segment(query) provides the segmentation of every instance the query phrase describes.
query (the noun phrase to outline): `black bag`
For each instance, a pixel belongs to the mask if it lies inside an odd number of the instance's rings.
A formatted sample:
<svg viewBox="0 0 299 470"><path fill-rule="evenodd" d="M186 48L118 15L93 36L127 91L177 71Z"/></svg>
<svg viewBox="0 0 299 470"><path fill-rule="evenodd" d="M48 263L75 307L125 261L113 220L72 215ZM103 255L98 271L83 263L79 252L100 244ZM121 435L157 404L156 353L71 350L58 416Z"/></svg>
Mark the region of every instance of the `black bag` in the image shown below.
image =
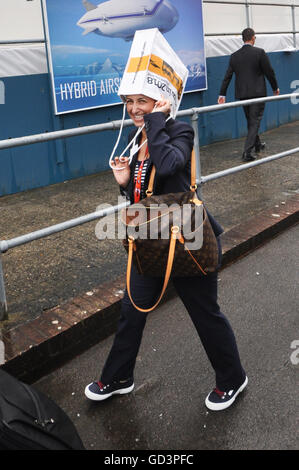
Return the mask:
<svg viewBox="0 0 299 470"><path fill-rule="evenodd" d="M73 423L63 410L53 401L37 390L33 387L22 382L0 369L0 450L84 450L83 444Z"/></svg>

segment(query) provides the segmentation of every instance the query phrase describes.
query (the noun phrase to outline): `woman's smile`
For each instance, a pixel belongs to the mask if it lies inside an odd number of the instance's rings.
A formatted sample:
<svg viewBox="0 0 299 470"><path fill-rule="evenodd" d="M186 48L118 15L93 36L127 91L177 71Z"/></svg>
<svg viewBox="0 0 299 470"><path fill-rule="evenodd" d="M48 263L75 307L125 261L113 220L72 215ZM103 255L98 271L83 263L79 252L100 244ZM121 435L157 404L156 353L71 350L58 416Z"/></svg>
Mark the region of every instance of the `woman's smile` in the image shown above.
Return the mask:
<svg viewBox="0 0 299 470"><path fill-rule="evenodd" d="M155 105L155 100L144 95L139 94L137 95L131 95L127 97L126 102L127 107L127 111L130 117L134 121L135 126L140 127L145 123L143 118L145 114L151 113Z"/></svg>

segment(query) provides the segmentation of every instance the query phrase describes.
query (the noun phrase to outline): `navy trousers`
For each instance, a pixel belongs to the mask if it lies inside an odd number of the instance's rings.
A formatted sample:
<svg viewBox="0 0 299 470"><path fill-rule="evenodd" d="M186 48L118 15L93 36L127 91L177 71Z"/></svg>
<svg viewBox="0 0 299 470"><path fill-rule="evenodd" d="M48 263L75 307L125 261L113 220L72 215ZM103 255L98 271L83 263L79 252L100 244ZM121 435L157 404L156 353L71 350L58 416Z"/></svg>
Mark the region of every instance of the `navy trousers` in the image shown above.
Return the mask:
<svg viewBox="0 0 299 470"><path fill-rule="evenodd" d="M239 387L245 379L245 373L242 367L234 334L229 322L220 310L217 301L217 272L200 277L187 277L173 279L174 287L185 306L190 316L216 375L216 385L220 390L225 391ZM133 377L135 364L141 341L147 315L135 309L132 304L126 291L122 301L121 316L113 345L102 372L100 380L105 384L109 383L114 380L120 380ZM142 276L132 268L131 289L132 297L137 305L145 309L151 307L160 293L162 285L162 279Z"/></svg>

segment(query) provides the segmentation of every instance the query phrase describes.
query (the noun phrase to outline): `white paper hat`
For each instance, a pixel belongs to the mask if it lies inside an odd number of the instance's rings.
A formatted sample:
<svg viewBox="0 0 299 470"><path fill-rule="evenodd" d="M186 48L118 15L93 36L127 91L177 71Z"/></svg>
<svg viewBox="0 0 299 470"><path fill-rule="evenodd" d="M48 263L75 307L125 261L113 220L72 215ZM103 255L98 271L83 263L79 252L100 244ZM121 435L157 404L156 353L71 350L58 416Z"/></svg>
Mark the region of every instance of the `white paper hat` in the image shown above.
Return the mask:
<svg viewBox="0 0 299 470"><path fill-rule="evenodd" d="M171 104L171 116L175 117L179 107L188 76L188 70L186 67L157 28L143 30L137 30L135 33L126 67L119 87L118 94L124 102L127 95L138 94L143 94L155 100L159 100L161 96L170 100Z"/></svg>

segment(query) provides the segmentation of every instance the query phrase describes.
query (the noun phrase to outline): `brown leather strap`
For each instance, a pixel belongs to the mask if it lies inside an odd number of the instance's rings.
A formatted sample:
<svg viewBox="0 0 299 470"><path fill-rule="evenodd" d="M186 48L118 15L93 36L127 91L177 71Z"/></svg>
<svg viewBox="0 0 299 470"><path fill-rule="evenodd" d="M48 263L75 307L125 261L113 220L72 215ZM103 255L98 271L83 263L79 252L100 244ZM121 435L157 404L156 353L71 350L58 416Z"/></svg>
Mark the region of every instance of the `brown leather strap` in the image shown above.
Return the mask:
<svg viewBox="0 0 299 470"><path fill-rule="evenodd" d="M191 191L195 192L197 188L196 181L196 161L194 148L192 149L191 158L191 183L190 187Z"/></svg>
<svg viewBox="0 0 299 470"><path fill-rule="evenodd" d="M185 247L186 250L190 256L193 260L194 262L200 270L204 275L208 275L207 274L203 269L200 264L199 264L195 258L192 254L190 250L189 249Z"/></svg>
<svg viewBox="0 0 299 470"><path fill-rule="evenodd" d="M185 240L183 236L181 234L180 237L178 239L180 243L184 245L184 248L193 260L194 262L200 270L204 275L207 275L207 273L206 273L198 262L192 254L190 250L189 250L185 244ZM197 200L201 205L202 203L202 202ZM201 225L202 227L202 224Z"/></svg>
<svg viewBox="0 0 299 470"><path fill-rule="evenodd" d="M194 192L195 192L197 188L196 181L196 165L195 152L193 147L191 155L191 181L190 190ZM154 181L156 170L155 166L153 165L151 172L149 181L148 188L146 192L147 197L150 197L153 193L153 189Z"/></svg>
<svg viewBox="0 0 299 470"><path fill-rule="evenodd" d="M132 263L134 247L134 241L133 237L129 237L128 241L129 241L128 259L127 268L127 291L130 299L134 307L138 310L145 313L149 312L153 310L157 307L161 300L164 294L168 284L170 277L172 269L173 262L175 251L176 241L180 236L178 227L174 226L171 230L171 234L167 264L166 268L165 273L164 281L161 293L156 303L152 307L147 309L143 309L137 306L134 302L132 298L130 286L131 276Z"/></svg>
<svg viewBox="0 0 299 470"><path fill-rule="evenodd" d="M149 197L153 194L153 188L156 171L156 169L154 165L153 164L152 168L149 181L148 188L146 191L146 196Z"/></svg>

